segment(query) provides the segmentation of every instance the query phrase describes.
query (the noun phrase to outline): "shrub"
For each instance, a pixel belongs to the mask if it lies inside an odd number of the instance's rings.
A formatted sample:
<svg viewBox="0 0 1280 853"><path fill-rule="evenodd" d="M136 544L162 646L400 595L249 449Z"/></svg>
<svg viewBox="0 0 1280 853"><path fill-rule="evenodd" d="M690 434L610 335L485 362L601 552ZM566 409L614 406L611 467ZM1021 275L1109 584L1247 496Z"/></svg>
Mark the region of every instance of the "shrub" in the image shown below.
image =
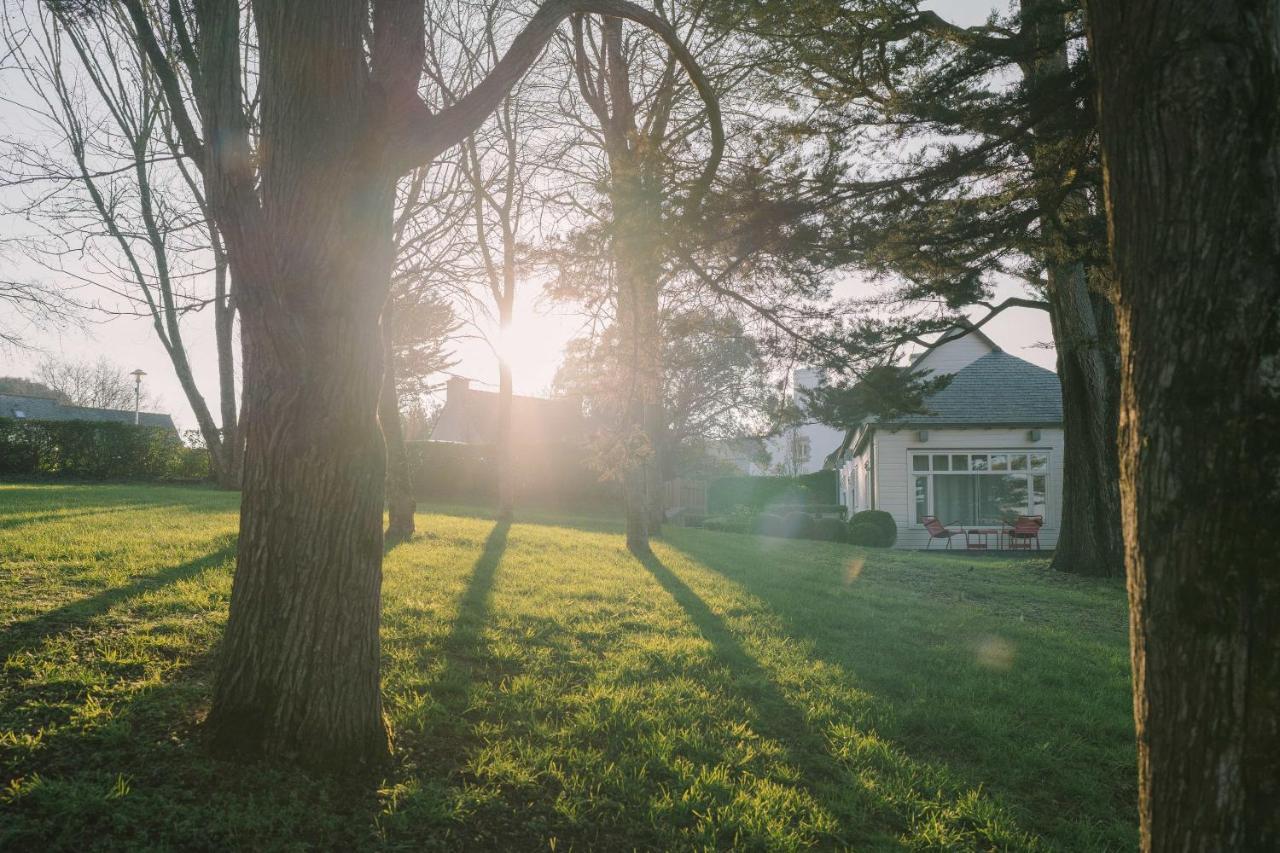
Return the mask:
<svg viewBox="0 0 1280 853"><path fill-rule="evenodd" d="M156 427L136 426L130 423L80 420L54 421L0 419L0 474L111 480L187 480L204 478L208 472L208 453L202 449L186 448L173 430Z"/></svg>
<svg viewBox="0 0 1280 853"><path fill-rule="evenodd" d="M835 504L811 503L809 504L775 504L768 507L769 511L778 514L784 515L790 512L803 512L815 516L837 516L842 519L846 516L847 509L844 505Z"/></svg>
<svg viewBox="0 0 1280 853"><path fill-rule="evenodd" d="M739 476L716 478L708 484L708 511L714 514L728 513L733 507L741 505L758 510L781 505L838 504L838 474L831 470L824 470L794 478L778 476Z"/></svg>
<svg viewBox="0 0 1280 853"><path fill-rule="evenodd" d="M849 523L849 532L848 541L854 544L876 547L890 547L896 542L897 534L896 522L888 512L877 510L868 510L854 514Z"/></svg>
<svg viewBox="0 0 1280 853"><path fill-rule="evenodd" d="M776 537L786 537L786 520L781 516L770 513L765 513L757 517L755 531L761 535Z"/></svg>
<svg viewBox="0 0 1280 853"><path fill-rule="evenodd" d="M814 521L813 527L812 538L823 541L840 542L845 542L847 538L848 525L840 518L819 518Z"/></svg>
<svg viewBox="0 0 1280 853"><path fill-rule="evenodd" d="M812 538L814 529L814 518L805 512L790 512L783 517L783 534L788 538Z"/></svg>

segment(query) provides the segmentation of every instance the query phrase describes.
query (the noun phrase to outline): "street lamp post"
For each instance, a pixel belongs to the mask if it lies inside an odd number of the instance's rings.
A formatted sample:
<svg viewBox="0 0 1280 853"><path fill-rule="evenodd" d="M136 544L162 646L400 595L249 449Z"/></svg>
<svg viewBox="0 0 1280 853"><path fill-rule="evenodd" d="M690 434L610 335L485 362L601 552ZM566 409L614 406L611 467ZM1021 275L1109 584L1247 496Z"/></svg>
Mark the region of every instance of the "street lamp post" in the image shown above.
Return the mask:
<svg viewBox="0 0 1280 853"><path fill-rule="evenodd" d="M135 378L135 413L134 424L139 426L140 420L140 387L142 379L146 374L142 369L137 369L130 374Z"/></svg>

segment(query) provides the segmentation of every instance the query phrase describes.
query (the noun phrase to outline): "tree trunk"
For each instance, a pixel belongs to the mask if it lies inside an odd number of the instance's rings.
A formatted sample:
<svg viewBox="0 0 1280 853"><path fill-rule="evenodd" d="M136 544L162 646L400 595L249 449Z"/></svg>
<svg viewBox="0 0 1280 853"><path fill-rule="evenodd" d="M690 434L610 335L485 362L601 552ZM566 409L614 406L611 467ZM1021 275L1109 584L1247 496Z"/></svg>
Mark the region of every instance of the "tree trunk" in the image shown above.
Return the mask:
<svg viewBox="0 0 1280 853"><path fill-rule="evenodd" d="M1064 410L1064 455L1060 536L1055 549L1052 568L1082 575L1121 577L1125 573L1121 530L1117 441L1119 390L1119 367L1114 308L1106 297L1089 291L1083 266L1076 263L1050 270L1049 298Z"/></svg>
<svg viewBox="0 0 1280 853"><path fill-rule="evenodd" d="M1118 343L1114 308L1105 294L1091 290L1083 258L1092 247L1080 244L1091 233L1080 224L1096 213L1085 193L1077 191L1062 197L1058 188L1068 182L1073 160L1062 155L1080 132L1068 110L1060 110L1038 121L1027 154L1043 189L1039 197L1042 260L1048 272L1047 292L1062 392L1065 443L1059 537L1052 566L1061 571L1094 576L1123 576L1123 563L1116 442L1119 393ZM1061 89L1070 81L1067 28L1069 11L1052 0L1022 0L1023 26L1037 48L1021 66L1036 103L1069 104L1072 99Z"/></svg>
<svg viewBox="0 0 1280 853"><path fill-rule="evenodd" d="M1152 0L1118 3L1093 0L1088 5L1091 47L1098 77L1109 225L1118 281L1122 380L1121 415L1121 490L1129 587L1139 760L1141 838L1145 850L1275 850L1280 848L1280 582L1274 519L1280 518L1280 125L1276 97L1280 76L1279 3Z"/></svg>
<svg viewBox="0 0 1280 853"><path fill-rule="evenodd" d="M513 376L508 352L503 351L499 359L499 394L497 412L497 440L496 455L498 483L498 520L510 521L514 515L515 491L515 477L513 451L513 427L512 416ZM505 339L509 337L512 320L515 278L514 255L514 245L504 246L504 297L499 304L499 319L501 334Z"/></svg>
<svg viewBox="0 0 1280 853"><path fill-rule="evenodd" d="M233 336L235 313L234 297L229 286L228 263L218 237L211 227L215 264L215 331L219 384L219 397L222 425L222 458L218 465L218 486L227 489L239 489L243 460L243 442L239 427L238 408L236 398L234 346Z"/></svg>
<svg viewBox="0 0 1280 853"><path fill-rule="evenodd" d="M260 44L261 207L255 232L240 243L246 251L232 254L237 284L244 344L246 450L236 571L208 726L213 749L229 754L292 756L303 764L345 772L368 768L389 758L389 734L381 711L379 631L385 448L377 413L384 372L380 322L391 278L394 182L381 141L369 134L363 33L368 23L360 5L296 4L262 0L254 4Z"/></svg>
<svg viewBox="0 0 1280 853"><path fill-rule="evenodd" d="M390 543L410 540L415 531L416 502L401 421L395 371L392 335L392 304L390 299L384 311L382 323L383 353L383 381L379 405L379 419L386 449L387 478L386 482L388 521L385 537Z"/></svg>

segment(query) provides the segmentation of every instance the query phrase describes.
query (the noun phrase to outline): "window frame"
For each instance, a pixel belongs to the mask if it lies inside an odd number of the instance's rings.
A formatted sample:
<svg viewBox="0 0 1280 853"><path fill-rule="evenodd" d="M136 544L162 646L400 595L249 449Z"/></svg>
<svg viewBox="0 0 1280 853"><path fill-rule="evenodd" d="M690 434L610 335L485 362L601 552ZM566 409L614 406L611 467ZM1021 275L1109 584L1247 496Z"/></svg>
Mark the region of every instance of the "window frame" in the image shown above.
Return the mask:
<svg viewBox="0 0 1280 853"><path fill-rule="evenodd" d="M907 447L905 459L907 515L912 526L923 528L917 502L917 478L926 477L925 496L926 516L936 516L936 489L934 481L935 474L955 476L1023 477L1026 481L1027 504L1023 511L1031 515L1035 499L1035 478L1044 477L1044 519L1047 524L1053 510L1050 487L1055 455L1054 448L1037 446L1026 448L937 448ZM936 455L945 455L949 457L947 469L934 471L931 458ZM984 469L975 470L972 463L972 455L984 456L989 461ZM992 470L991 458L998 455L1005 456L1005 467L1001 470ZM1013 469L1013 457L1020 455L1026 458L1026 466L1020 470ZM967 456L966 470L956 470L954 456ZM1043 469L1033 468L1032 455L1042 455L1046 458ZM928 463L923 471L915 467L917 457L924 457ZM953 520L938 518L941 523L946 524Z"/></svg>

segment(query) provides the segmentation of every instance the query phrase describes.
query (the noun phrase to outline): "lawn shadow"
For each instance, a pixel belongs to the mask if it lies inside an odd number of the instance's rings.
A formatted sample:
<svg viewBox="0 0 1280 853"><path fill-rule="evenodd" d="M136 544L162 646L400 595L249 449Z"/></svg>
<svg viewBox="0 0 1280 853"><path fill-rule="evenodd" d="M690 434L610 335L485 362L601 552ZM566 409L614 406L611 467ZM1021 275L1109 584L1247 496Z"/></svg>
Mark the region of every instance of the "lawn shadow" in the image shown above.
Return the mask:
<svg viewBox="0 0 1280 853"><path fill-rule="evenodd" d="M19 513L11 514L6 513L0 514L0 530L21 528L25 526L76 519L122 512L130 512L144 509L145 505L135 504L118 505L120 504L84 507L74 506L62 511L55 511L24 515Z"/></svg>
<svg viewBox="0 0 1280 853"><path fill-rule="evenodd" d="M460 716L465 710L474 670L484 655L485 645L483 630L489 611L489 602L500 564L506 549L511 522L498 520L491 530L473 567L458 605L457 612L437 651L443 658L443 667L434 681L432 692L448 716Z"/></svg>
<svg viewBox="0 0 1280 853"><path fill-rule="evenodd" d="M137 577L131 583L109 587L90 597L75 600L32 617L12 622L0 629L0 660L33 648L47 637L81 627L118 604L164 586L196 576L211 567L221 563L234 554L237 536L228 533L210 543L215 550L181 564Z"/></svg>
<svg viewBox="0 0 1280 853"><path fill-rule="evenodd" d="M760 733L775 740L783 749L789 761L803 771L806 781L839 782L845 771L831 756L827 741L813 730L803 712L786 697L765 668L749 653L720 616L715 613L699 595L665 565L654 553L636 558L662 587L679 605L713 648L716 658L730 670L736 688L755 712ZM818 792L812 784L806 786L817 798ZM857 784L857 779L847 779L848 784Z"/></svg>

